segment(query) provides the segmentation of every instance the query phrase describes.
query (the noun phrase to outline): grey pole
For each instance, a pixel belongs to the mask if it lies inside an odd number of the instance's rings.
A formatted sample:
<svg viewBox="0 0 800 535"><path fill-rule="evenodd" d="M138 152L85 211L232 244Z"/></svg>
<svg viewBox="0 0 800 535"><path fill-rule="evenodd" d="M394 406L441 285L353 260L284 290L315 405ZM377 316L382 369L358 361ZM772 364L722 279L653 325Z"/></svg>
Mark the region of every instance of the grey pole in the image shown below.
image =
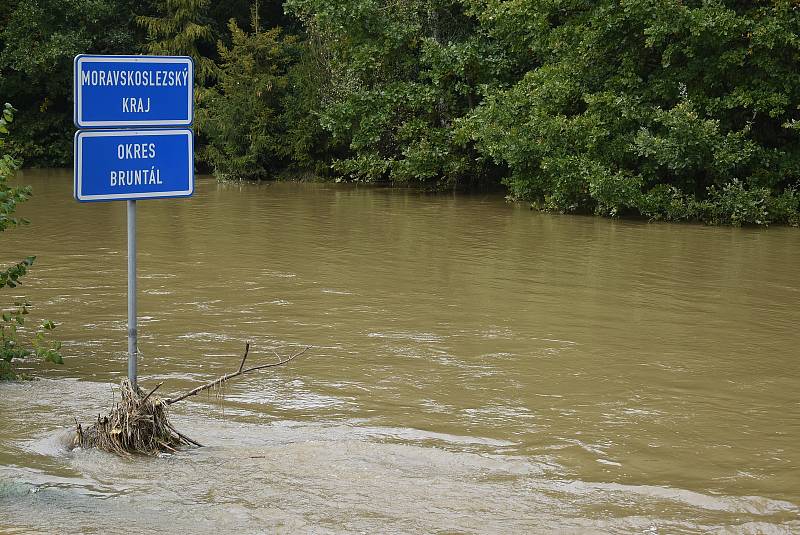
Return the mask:
<svg viewBox="0 0 800 535"><path fill-rule="evenodd" d="M127 200L128 271L128 378L135 391L137 381L137 347L136 284L136 200Z"/></svg>

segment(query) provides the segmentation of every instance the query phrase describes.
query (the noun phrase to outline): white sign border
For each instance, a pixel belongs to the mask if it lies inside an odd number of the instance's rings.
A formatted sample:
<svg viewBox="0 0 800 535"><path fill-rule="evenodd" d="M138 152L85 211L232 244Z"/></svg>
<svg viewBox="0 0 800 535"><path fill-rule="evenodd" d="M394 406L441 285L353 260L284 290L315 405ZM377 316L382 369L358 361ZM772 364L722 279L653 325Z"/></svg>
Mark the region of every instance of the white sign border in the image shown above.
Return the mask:
<svg viewBox="0 0 800 535"><path fill-rule="evenodd" d="M165 126L175 126L190 127L193 122L194 100L193 95L194 81L194 60L189 56L157 56L135 55L99 55L81 54L74 57L74 77L73 96L74 100L73 113L73 122L77 128L139 127L152 126L156 127ZM104 63L102 62L119 63L145 63L166 64L185 63L189 69L189 80L193 82L187 85L188 91L187 120L142 120L120 121L82 121L83 108L82 87L80 80L81 67L83 63Z"/></svg>
<svg viewBox="0 0 800 535"><path fill-rule="evenodd" d="M194 149L194 139L192 129L175 129L158 130L154 129L134 130L80 130L75 133L74 140L74 177L73 192L75 199L82 202L125 200L188 197L194 194L194 184L195 180L193 155ZM82 149L82 140L86 137L134 136L145 135L175 135L184 134L188 136L188 158L190 178L189 188L185 190L143 193L128 193L97 195L82 195L83 172Z"/></svg>

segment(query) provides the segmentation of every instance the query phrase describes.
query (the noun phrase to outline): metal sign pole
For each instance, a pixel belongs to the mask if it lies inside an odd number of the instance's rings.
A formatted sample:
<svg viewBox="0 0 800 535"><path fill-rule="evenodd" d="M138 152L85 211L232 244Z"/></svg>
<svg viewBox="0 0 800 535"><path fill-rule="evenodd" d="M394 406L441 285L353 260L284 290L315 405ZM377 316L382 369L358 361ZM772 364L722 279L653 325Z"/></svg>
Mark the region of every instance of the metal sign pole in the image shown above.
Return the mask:
<svg viewBox="0 0 800 535"><path fill-rule="evenodd" d="M127 226L128 248L128 378L135 391L137 381L137 347L136 284L136 200L127 200Z"/></svg>
<svg viewBox="0 0 800 535"><path fill-rule="evenodd" d="M78 130L74 137L74 197L80 202L103 201L127 201L128 304L128 380L136 392L137 385L137 359L136 200L178 197L191 197L194 191L194 137L191 128L194 117L194 60L189 56L93 55L81 54L75 57L73 63L73 121Z"/></svg>

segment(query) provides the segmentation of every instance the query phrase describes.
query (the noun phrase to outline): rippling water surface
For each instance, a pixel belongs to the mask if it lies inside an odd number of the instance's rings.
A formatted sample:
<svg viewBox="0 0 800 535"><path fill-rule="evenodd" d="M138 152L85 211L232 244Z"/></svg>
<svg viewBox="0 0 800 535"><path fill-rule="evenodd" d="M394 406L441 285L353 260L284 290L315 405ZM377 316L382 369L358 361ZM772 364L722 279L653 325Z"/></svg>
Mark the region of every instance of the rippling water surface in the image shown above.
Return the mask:
<svg viewBox="0 0 800 535"><path fill-rule="evenodd" d="M313 350L288 366L240 378L221 393L180 403L172 414L180 429L208 446L161 458L121 459L98 451L63 452L56 437L74 418L88 422L113 401L113 387L126 372L125 203L79 204L72 199L69 171L27 171L19 179L34 186L36 196L21 209L33 225L0 235L0 264L36 253L38 260L23 289L38 314L56 321L67 359L65 365L23 364L42 380L0 384L0 533L94 532L238 532L695 533L800 533L800 232L790 229L751 230L660 224L538 214L504 203L500 196L422 195L409 191L308 184L223 184L201 177L194 199L139 202L140 380L145 387L165 380L164 394L182 391L236 368L246 341L251 341L253 364L310 344Z"/></svg>

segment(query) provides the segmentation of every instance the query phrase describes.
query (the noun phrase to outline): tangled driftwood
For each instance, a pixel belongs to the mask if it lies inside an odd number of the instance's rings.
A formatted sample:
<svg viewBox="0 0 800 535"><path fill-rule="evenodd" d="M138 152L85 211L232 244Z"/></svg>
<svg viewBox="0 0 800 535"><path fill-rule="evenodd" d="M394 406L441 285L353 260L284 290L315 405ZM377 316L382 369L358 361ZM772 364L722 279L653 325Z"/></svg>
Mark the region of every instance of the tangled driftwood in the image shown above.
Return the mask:
<svg viewBox="0 0 800 535"><path fill-rule="evenodd" d="M283 365L305 353L310 347L305 348L284 359L275 353L279 361L246 368L244 367L249 353L250 344L248 343L237 371L230 373L175 397L163 399L153 394L164 384L160 382L147 393L137 386L134 386L126 379L121 382L121 402L114 404L108 415L98 417L96 421L85 428L76 420L76 427L72 442L74 447L95 448L122 455L137 453L149 455L156 455L162 453L173 453L183 446L201 446L201 444L179 432L170 422L167 415L167 407L206 390L220 387L228 381L243 374Z"/></svg>

